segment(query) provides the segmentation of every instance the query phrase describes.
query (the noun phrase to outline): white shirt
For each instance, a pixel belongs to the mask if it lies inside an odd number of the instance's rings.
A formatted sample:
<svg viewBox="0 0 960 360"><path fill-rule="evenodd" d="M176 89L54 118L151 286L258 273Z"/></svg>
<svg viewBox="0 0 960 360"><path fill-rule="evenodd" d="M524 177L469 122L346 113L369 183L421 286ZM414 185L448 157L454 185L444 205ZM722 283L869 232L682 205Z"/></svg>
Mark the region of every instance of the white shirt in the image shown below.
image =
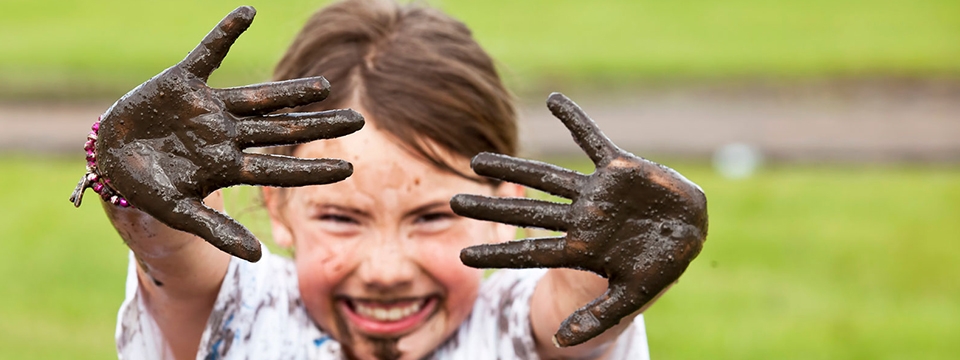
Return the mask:
<svg viewBox="0 0 960 360"><path fill-rule="evenodd" d="M301 302L295 269L292 260L271 254L263 247L264 255L257 264L232 258L202 338L196 359L302 359L343 360L339 344L315 325ZM472 311L456 332L427 358L432 359L538 359L529 318L530 300L537 283L547 270L541 269L499 270L483 282ZM137 277L136 262L131 251L126 286L126 297L119 310L116 337L118 354L121 359L163 359L172 357L154 320L145 306ZM621 335L615 343L610 359L649 359L642 314Z"/></svg>

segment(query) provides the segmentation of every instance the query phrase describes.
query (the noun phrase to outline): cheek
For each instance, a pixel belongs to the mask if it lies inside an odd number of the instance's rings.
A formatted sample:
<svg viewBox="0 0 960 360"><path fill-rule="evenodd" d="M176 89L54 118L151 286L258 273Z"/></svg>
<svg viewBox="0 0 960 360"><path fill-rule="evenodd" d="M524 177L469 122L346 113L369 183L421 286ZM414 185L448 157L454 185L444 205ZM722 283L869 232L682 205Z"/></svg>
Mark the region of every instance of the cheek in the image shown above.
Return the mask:
<svg viewBox="0 0 960 360"><path fill-rule="evenodd" d="M335 323L333 317L335 305L331 296L356 266L355 255L351 248L342 243L337 246L329 246L316 241L302 241L304 237L298 237L295 262L297 269L300 293L305 306L313 319L328 331L334 331Z"/></svg>
<svg viewBox="0 0 960 360"><path fill-rule="evenodd" d="M447 297L445 305L451 316L450 320L459 323L472 309L483 274L483 270L472 268L462 264L459 257L461 249L466 247L490 242L495 233L494 228L491 224L472 220L465 221L444 234L428 241L420 241L416 250L419 254L421 267L445 288Z"/></svg>
<svg viewBox="0 0 960 360"><path fill-rule="evenodd" d="M303 296L307 296L311 293L331 294L335 288L357 265L356 242L330 240L330 235L325 235L305 214L298 217L299 222L293 226L293 239L295 258Z"/></svg>
<svg viewBox="0 0 960 360"><path fill-rule="evenodd" d="M462 264L459 257L460 246L448 244L444 246L436 246L430 251L423 254L426 261L421 262L423 270L430 275L438 284L444 288L445 300L442 306L447 315L444 336L456 329L459 325L471 312L476 299L482 278L483 270L471 268Z"/></svg>
<svg viewBox="0 0 960 360"><path fill-rule="evenodd" d="M436 280L442 284L447 290L446 294L447 298L445 304L446 309L450 316L450 322L458 325L471 311L478 295L478 291L483 274L483 270L471 268L464 265L460 262L458 257L454 257L449 260L441 261L437 261L432 265L437 269L430 270L435 276Z"/></svg>

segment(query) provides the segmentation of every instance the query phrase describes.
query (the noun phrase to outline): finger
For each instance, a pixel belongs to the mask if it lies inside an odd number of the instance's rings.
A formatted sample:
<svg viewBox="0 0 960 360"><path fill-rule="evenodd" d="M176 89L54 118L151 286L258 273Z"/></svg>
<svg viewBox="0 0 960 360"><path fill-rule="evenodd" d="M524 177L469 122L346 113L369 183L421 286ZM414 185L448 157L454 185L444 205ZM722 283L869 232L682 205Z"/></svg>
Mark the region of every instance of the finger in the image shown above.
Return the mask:
<svg viewBox="0 0 960 360"><path fill-rule="evenodd" d="M303 143L319 139L334 138L356 132L364 126L364 119L358 112L347 109L308 113L294 113L270 115L238 119L236 124L237 132L236 142L242 148Z"/></svg>
<svg viewBox="0 0 960 360"><path fill-rule="evenodd" d="M226 109L234 114L242 116L261 115L285 108L300 106L324 100L328 96L330 88L329 82L321 76L274 82L238 87L218 89L213 90L224 103Z"/></svg>
<svg viewBox="0 0 960 360"><path fill-rule="evenodd" d="M240 35L250 26L256 13L255 8L248 6L241 6L234 10L223 19L215 28L210 31L197 47L192 50L180 64L184 69L205 81L214 70L218 68L232 45Z"/></svg>
<svg viewBox="0 0 960 360"><path fill-rule="evenodd" d="M605 136L593 120L574 102L562 94L558 93L552 93L546 103L554 116L561 120L571 133L575 141L597 166L603 166L615 158L619 149L610 139Z"/></svg>
<svg viewBox="0 0 960 360"><path fill-rule="evenodd" d="M197 235L224 252L251 262L256 262L262 257L260 243L252 233L233 219L220 212L205 205L199 199L186 199L178 201L172 211L152 214L170 227Z"/></svg>
<svg viewBox="0 0 960 360"><path fill-rule="evenodd" d="M623 285L616 285L612 284L605 293L587 305L579 309L561 323L560 328L554 336L555 343L561 347L574 346L585 342L599 335L610 328L615 326L624 318L639 310L649 299L649 297L641 297Z"/></svg>
<svg viewBox="0 0 960 360"><path fill-rule="evenodd" d="M350 176L354 170L351 163L338 159L307 159L278 155L256 154L244 154L239 177L233 184L241 184L280 187L293 187L324 184L340 181Z"/></svg>
<svg viewBox="0 0 960 360"><path fill-rule="evenodd" d="M481 220L485 220L527 227L535 227L558 231L565 231L567 223L564 219L570 205L523 198L498 198L474 195L458 194L453 197L450 203L453 211L459 215Z"/></svg>
<svg viewBox="0 0 960 360"><path fill-rule="evenodd" d="M577 198L582 182L586 179L584 175L577 172L546 163L491 153L480 153L472 159L471 166L478 175L490 177L528 186L555 195L571 199Z"/></svg>
<svg viewBox="0 0 960 360"><path fill-rule="evenodd" d="M563 267L581 269L581 262L576 252L568 252L566 238L562 236L556 237L529 239L496 244L488 244L468 247L461 250L460 258L464 265L476 268L551 268Z"/></svg>

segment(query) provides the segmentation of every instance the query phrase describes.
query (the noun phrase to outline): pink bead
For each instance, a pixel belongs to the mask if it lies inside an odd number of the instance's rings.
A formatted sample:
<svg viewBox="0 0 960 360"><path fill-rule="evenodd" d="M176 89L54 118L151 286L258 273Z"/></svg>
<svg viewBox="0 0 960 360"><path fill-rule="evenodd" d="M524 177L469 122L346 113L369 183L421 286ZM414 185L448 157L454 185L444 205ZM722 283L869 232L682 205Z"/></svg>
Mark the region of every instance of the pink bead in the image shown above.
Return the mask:
<svg viewBox="0 0 960 360"><path fill-rule="evenodd" d="M92 182L96 182L98 179L99 178L97 174L93 173L89 173L87 176L88 181Z"/></svg>
<svg viewBox="0 0 960 360"><path fill-rule="evenodd" d="M119 205L122 207L129 207L129 204L126 199L122 198L120 198L119 201Z"/></svg>
<svg viewBox="0 0 960 360"><path fill-rule="evenodd" d="M104 186L103 184L98 182L93 186L93 190L98 193L100 193Z"/></svg>
<svg viewBox="0 0 960 360"><path fill-rule="evenodd" d="M96 162L88 159L87 166L91 168L95 168L96 166Z"/></svg>
<svg viewBox="0 0 960 360"><path fill-rule="evenodd" d="M98 132L100 124L99 119L97 122L93 123L92 127L91 127L94 132Z"/></svg>

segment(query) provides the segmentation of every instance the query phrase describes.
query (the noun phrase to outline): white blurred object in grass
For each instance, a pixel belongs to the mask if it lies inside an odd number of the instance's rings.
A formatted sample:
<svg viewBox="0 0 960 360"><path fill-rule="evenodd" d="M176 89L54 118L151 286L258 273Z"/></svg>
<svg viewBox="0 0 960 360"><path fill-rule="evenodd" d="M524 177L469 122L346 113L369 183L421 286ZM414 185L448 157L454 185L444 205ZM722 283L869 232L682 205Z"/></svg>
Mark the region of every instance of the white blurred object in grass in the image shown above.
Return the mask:
<svg viewBox="0 0 960 360"><path fill-rule="evenodd" d="M713 164L714 170L722 176L729 179L741 179L750 177L759 167L762 163L763 159L761 152L757 147L743 143L731 143L723 146L714 152L713 159Z"/></svg>

